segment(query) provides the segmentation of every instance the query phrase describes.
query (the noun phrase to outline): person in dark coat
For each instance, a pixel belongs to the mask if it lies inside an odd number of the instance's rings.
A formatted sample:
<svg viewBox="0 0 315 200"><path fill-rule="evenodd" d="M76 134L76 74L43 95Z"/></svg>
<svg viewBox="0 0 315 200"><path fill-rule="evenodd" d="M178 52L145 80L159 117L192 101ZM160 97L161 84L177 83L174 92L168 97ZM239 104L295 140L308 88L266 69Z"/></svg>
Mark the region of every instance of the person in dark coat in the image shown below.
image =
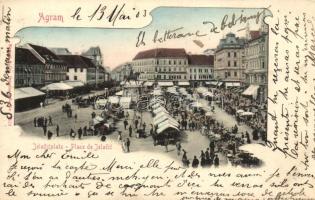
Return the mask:
<svg viewBox="0 0 315 200"><path fill-rule="evenodd" d="M135 128L138 129L138 124L139 122L137 118L135 121Z"/></svg>
<svg viewBox="0 0 315 200"><path fill-rule="evenodd" d="M143 126L143 131L145 132L146 127L146 123L144 121Z"/></svg>
<svg viewBox="0 0 315 200"><path fill-rule="evenodd" d="M59 125L57 123L56 130L56 136L59 137Z"/></svg>
<svg viewBox="0 0 315 200"><path fill-rule="evenodd" d="M250 137L248 132L246 130L246 134L247 142L249 145L251 142Z"/></svg>
<svg viewBox="0 0 315 200"><path fill-rule="evenodd" d="M128 137L126 140L127 153L128 152L130 152L130 141Z"/></svg>
<svg viewBox="0 0 315 200"><path fill-rule="evenodd" d="M48 125L51 126L53 125L52 121L52 117L50 115L48 119L49 120Z"/></svg>
<svg viewBox="0 0 315 200"><path fill-rule="evenodd" d="M205 154L202 150L201 152L200 159L200 164L203 168L204 167L206 163L205 164L206 161Z"/></svg>
<svg viewBox="0 0 315 200"><path fill-rule="evenodd" d="M48 136L48 140L50 140L52 137L53 134L49 129L47 135Z"/></svg>
<svg viewBox="0 0 315 200"><path fill-rule="evenodd" d="M187 153L183 148L183 153L182 160L187 160Z"/></svg>
<svg viewBox="0 0 315 200"><path fill-rule="evenodd" d="M168 138L165 138L164 140L164 144L166 152L168 152L168 148L169 142Z"/></svg>
<svg viewBox="0 0 315 200"><path fill-rule="evenodd" d="M214 155L215 143L214 141L211 141L209 145L210 149L210 155Z"/></svg>
<svg viewBox="0 0 315 200"><path fill-rule="evenodd" d="M210 155L209 148L207 148L207 150L205 152L205 158L208 159L209 159Z"/></svg>
<svg viewBox="0 0 315 200"><path fill-rule="evenodd" d="M152 137L153 133L153 126L150 130L150 134Z"/></svg>
<svg viewBox="0 0 315 200"><path fill-rule="evenodd" d="M87 126L84 126L83 131L83 136L87 136Z"/></svg>
<svg viewBox="0 0 315 200"><path fill-rule="evenodd" d="M37 127L37 118L35 116L34 121L34 127Z"/></svg>
<svg viewBox="0 0 315 200"><path fill-rule="evenodd" d="M45 136L46 136L47 131L47 127L45 126L43 126L44 137Z"/></svg>
<svg viewBox="0 0 315 200"><path fill-rule="evenodd" d="M128 123L127 119L126 118L124 121L124 127L126 131Z"/></svg>
<svg viewBox="0 0 315 200"><path fill-rule="evenodd" d="M214 162L214 166L217 167L219 166L219 160L218 155L215 155Z"/></svg>
<svg viewBox="0 0 315 200"><path fill-rule="evenodd" d="M48 121L46 117L44 120L44 126L47 127L47 123Z"/></svg>
<svg viewBox="0 0 315 200"><path fill-rule="evenodd" d="M82 137L83 132L81 126L78 130L78 138L81 139Z"/></svg>
<svg viewBox="0 0 315 200"><path fill-rule="evenodd" d="M195 155L194 158L192 162L192 166L193 168L197 168L199 164L199 161Z"/></svg>
<svg viewBox="0 0 315 200"><path fill-rule="evenodd" d="M129 125L129 137L132 137L132 127L133 126Z"/></svg>
<svg viewBox="0 0 315 200"><path fill-rule="evenodd" d="M70 137L75 138L75 133L73 129L71 129L70 132Z"/></svg>

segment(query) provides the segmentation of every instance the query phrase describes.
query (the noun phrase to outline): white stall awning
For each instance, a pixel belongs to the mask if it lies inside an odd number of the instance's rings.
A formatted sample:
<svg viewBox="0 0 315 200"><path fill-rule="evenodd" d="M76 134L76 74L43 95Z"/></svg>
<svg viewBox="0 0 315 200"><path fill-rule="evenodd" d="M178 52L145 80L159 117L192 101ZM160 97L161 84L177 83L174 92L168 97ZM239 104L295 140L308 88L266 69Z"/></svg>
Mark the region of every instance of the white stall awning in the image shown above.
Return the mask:
<svg viewBox="0 0 315 200"><path fill-rule="evenodd" d="M227 87L240 87L240 82L226 82L225 85Z"/></svg>
<svg viewBox="0 0 315 200"><path fill-rule="evenodd" d="M42 96L46 94L32 87L25 87L23 88L18 88L14 89L14 98L15 100L20 99L28 98L38 96Z"/></svg>
<svg viewBox="0 0 315 200"><path fill-rule="evenodd" d="M73 89L73 87L68 85L69 84L58 82L60 83L52 83L41 88L41 90L56 91L62 91L69 90Z"/></svg>
<svg viewBox="0 0 315 200"><path fill-rule="evenodd" d="M191 84L189 82L185 81L182 81L178 82L178 85L181 86L189 86Z"/></svg>
<svg viewBox="0 0 315 200"><path fill-rule="evenodd" d="M108 99L109 102L113 104L118 104L119 102L119 97L117 96L109 96Z"/></svg>
<svg viewBox="0 0 315 200"><path fill-rule="evenodd" d="M158 85L162 87L168 87L173 86L173 82L158 82Z"/></svg>
<svg viewBox="0 0 315 200"><path fill-rule="evenodd" d="M257 85L251 85L241 94L248 96L253 96L254 99L256 99L259 86Z"/></svg>

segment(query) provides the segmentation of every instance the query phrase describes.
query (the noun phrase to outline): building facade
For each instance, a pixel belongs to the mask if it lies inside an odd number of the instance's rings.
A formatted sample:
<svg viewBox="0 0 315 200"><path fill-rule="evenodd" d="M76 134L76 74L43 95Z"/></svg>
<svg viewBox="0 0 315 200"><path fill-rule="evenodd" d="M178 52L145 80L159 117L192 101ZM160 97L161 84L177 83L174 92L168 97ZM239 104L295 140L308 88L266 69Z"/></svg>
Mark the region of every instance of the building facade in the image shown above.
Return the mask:
<svg viewBox="0 0 315 200"><path fill-rule="evenodd" d="M16 88L21 87L40 87L44 85L45 83L45 65L42 61L32 54L32 53L29 49L21 48L15 48L15 86Z"/></svg>
<svg viewBox="0 0 315 200"><path fill-rule="evenodd" d="M97 84L101 84L109 80L109 74L106 69L103 65L103 56L101 50L99 46L95 46L97 47L91 47L86 51L81 54L81 55L90 59L91 59L94 64L97 68L96 73L96 80Z"/></svg>
<svg viewBox="0 0 315 200"><path fill-rule="evenodd" d="M268 34L264 32L255 32L250 32L250 36L249 40L245 46L245 50L246 82L248 86L253 85L257 85L258 92L256 90L257 95L255 95L257 99L263 102L267 100L267 83L268 83L267 79L268 75L267 71L268 67Z"/></svg>
<svg viewBox="0 0 315 200"><path fill-rule="evenodd" d="M213 79L214 60L214 56L210 55L198 55L194 54L196 55L188 55L188 60L189 64L187 68L188 80L190 80L192 82L196 82L205 81Z"/></svg>
<svg viewBox="0 0 315 200"><path fill-rule="evenodd" d="M26 44L24 47L28 49L35 57L45 64L45 84L53 83L54 82L58 82L66 80L66 77L67 67L63 60L61 60L58 56L48 49L48 48L36 45L30 44Z"/></svg>
<svg viewBox="0 0 315 200"><path fill-rule="evenodd" d="M232 33L228 33L225 38L221 39L215 53L214 72L214 79L221 80L225 82L238 82L244 85L245 79L245 68L244 59L245 55L244 52L245 38L236 37L236 35Z"/></svg>
<svg viewBox="0 0 315 200"><path fill-rule="evenodd" d="M92 60L83 56L77 55L61 55L59 56L67 65L67 75L66 80L73 81L80 81L87 85L96 85L96 67L92 61Z"/></svg>
<svg viewBox="0 0 315 200"><path fill-rule="evenodd" d="M128 63L124 63L118 66L111 71L110 75L112 80L120 82L121 81L123 81L129 77L130 77L130 76L133 72L132 66L130 62L126 62Z"/></svg>
<svg viewBox="0 0 315 200"><path fill-rule="evenodd" d="M153 49L140 52L136 55L132 62L133 72L138 74L138 80L148 81L153 80L165 81L169 80L176 81L187 80L187 76L188 58L185 49L155 48L157 49Z"/></svg>

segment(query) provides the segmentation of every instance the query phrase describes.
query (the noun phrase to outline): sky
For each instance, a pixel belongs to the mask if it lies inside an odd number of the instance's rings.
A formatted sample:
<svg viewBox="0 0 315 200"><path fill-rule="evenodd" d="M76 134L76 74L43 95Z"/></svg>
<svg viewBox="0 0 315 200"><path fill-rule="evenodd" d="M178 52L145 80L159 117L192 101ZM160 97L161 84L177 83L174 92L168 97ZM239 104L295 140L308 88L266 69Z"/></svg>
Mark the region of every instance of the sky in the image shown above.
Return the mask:
<svg viewBox="0 0 315 200"><path fill-rule="evenodd" d="M245 31L237 31L246 27L246 23L237 24L231 28L227 28L219 33L210 33L210 25L204 25L203 21L210 21L217 25L219 30L223 18L226 14L231 20L233 12L237 18L239 15L248 16L256 14L262 9L238 9L216 8L181 8L159 7L150 12L153 18L151 23L143 28L135 29L83 28L63 28L31 27L22 29L17 32L15 36L21 39L20 45L28 43L44 46L50 48L56 47L67 48L74 54L79 54L93 46L99 46L103 55L103 64L112 69L125 62L131 61L139 51L155 48L185 48L186 52L194 53L198 54L209 48L215 48L219 44L219 40L224 37L227 33L232 32L240 37L245 36ZM200 34L208 34L203 37L198 37L194 36L172 40L168 40L162 43L153 42L154 34L158 29L158 35L162 37L167 30L173 30L177 28L183 28L176 33L195 33L198 29ZM145 31L145 46L136 47L137 39L140 31ZM249 20L248 23L251 30L259 30L261 21L257 25L255 20ZM197 40L202 41L203 47L196 45L192 40Z"/></svg>

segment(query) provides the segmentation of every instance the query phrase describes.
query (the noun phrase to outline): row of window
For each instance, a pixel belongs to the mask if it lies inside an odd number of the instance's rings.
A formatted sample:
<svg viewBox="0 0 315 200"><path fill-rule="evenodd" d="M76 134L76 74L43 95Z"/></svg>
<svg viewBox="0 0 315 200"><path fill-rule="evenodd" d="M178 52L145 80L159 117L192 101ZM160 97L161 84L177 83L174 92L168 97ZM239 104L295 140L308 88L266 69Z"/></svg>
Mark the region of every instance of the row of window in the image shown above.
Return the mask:
<svg viewBox="0 0 315 200"><path fill-rule="evenodd" d="M227 57L231 57L231 52L227 52ZM237 52L232 52L235 58L236 56L237 58Z"/></svg>
<svg viewBox="0 0 315 200"><path fill-rule="evenodd" d="M200 75L198 76L194 75L190 75L190 80L205 80L212 79L211 75Z"/></svg>
<svg viewBox="0 0 315 200"><path fill-rule="evenodd" d="M49 74L45 74L45 79L48 80L54 80L61 81L65 80L66 76L65 78L65 74L61 74L51 73Z"/></svg>
<svg viewBox="0 0 315 200"><path fill-rule="evenodd" d="M78 68L74 68L74 72L78 72L79 71ZM80 72L83 72L83 68L80 68ZM69 71L69 67L67 71L68 73Z"/></svg>
<svg viewBox="0 0 315 200"><path fill-rule="evenodd" d="M267 80L265 75L263 74L259 75L256 74L252 75L247 75L247 77L245 78L249 79L249 82L252 83L266 83Z"/></svg>
<svg viewBox="0 0 315 200"><path fill-rule="evenodd" d="M45 70L43 66L41 65L16 65L15 72L17 73L21 73L25 72L26 73L44 73Z"/></svg>
<svg viewBox="0 0 315 200"><path fill-rule="evenodd" d="M178 67L167 67L169 68L163 67L165 68L156 68L156 70L154 71L159 72L163 72L161 71L166 72L168 71L169 72L175 71L173 72L181 72L185 71L185 69L180 67L176 68Z"/></svg>
<svg viewBox="0 0 315 200"><path fill-rule="evenodd" d="M198 71L199 73L203 73L203 71L206 73L211 72L211 70L206 68L206 69L199 68ZM195 72L193 73L197 73L197 70L196 67L193 71L190 67L190 73Z"/></svg>
<svg viewBox="0 0 315 200"><path fill-rule="evenodd" d="M64 65L54 65L48 64L47 66L46 64L46 69L49 70L58 70L61 71L59 70L63 71L67 71L67 67Z"/></svg>
<svg viewBox="0 0 315 200"><path fill-rule="evenodd" d="M260 60L254 59L256 60L252 60L246 63L246 68L249 69L265 69L265 62L263 60L259 59Z"/></svg>
<svg viewBox="0 0 315 200"><path fill-rule="evenodd" d="M149 59L151 60L146 60L134 61L133 65L137 66L150 65L187 65L187 60L168 59L159 59L153 60L155 59Z"/></svg>
<svg viewBox="0 0 315 200"><path fill-rule="evenodd" d="M233 64L234 67L237 67L237 61L234 61ZM231 65L231 61L228 61L228 67L232 66Z"/></svg>
<svg viewBox="0 0 315 200"><path fill-rule="evenodd" d="M238 77L239 76L244 78L245 76L244 72L237 73L239 72L235 71L231 72L233 71L226 71L224 72L224 76L225 78L232 77Z"/></svg>
<svg viewBox="0 0 315 200"><path fill-rule="evenodd" d="M259 43L259 44L245 48L245 52L246 56L258 55L264 53L265 51L265 43Z"/></svg>

